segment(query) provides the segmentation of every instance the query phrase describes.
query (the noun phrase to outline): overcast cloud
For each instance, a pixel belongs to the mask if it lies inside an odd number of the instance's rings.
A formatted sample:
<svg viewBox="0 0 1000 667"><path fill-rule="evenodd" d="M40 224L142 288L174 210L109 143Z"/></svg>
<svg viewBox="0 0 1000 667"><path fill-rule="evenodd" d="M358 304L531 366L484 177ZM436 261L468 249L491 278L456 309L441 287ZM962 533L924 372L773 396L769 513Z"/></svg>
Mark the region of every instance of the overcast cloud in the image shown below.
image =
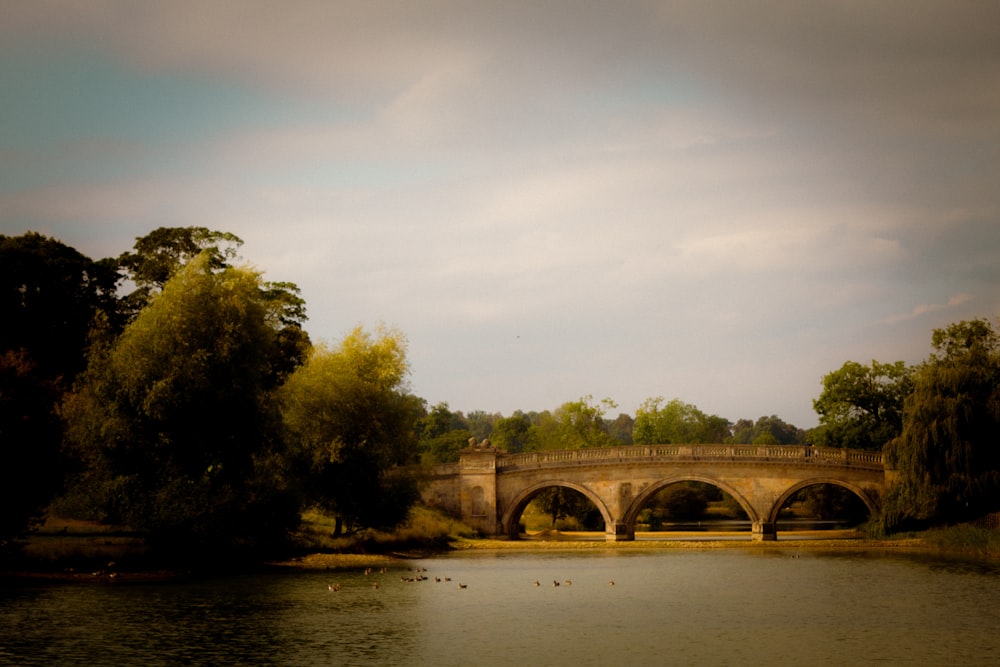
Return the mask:
<svg viewBox="0 0 1000 667"><path fill-rule="evenodd" d="M413 391L431 404L444 401L457 411L545 410L586 395L614 400L630 414L648 397L678 398L731 420L774 414L801 427L812 426L822 376L849 360L918 362L927 356L933 328L1000 313L1000 6L994 2L306 2L39 2L0 6L0 233L45 232L95 258L118 255L156 226L206 226L244 238L243 257L273 280L290 280L303 288L312 338L335 341L356 325L394 324L409 336Z"/></svg>

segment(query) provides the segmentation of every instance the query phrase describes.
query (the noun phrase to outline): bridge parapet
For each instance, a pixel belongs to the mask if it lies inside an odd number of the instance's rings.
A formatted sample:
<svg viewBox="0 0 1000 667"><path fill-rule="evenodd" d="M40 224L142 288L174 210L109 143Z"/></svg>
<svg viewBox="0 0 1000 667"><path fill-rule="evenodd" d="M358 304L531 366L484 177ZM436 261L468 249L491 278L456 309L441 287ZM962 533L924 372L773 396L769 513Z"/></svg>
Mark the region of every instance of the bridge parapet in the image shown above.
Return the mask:
<svg viewBox="0 0 1000 667"><path fill-rule="evenodd" d="M619 463L624 461L653 460L693 460L710 462L741 461L768 461L772 460L797 461L813 465L833 464L839 466L847 465L873 469L882 469L884 465L881 452L870 451L788 445L669 445L638 445L607 448L546 451L515 454L498 453L495 463L497 470L556 465Z"/></svg>

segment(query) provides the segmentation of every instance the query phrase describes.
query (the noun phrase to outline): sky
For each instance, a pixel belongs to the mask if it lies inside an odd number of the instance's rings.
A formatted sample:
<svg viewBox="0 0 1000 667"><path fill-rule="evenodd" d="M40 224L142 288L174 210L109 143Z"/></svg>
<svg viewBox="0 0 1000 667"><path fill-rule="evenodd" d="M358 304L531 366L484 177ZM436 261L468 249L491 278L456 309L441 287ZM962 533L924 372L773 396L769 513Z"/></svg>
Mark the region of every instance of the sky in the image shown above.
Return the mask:
<svg viewBox="0 0 1000 667"><path fill-rule="evenodd" d="M648 398L676 399L730 420L775 415L804 429L814 425L823 376L850 361L926 360L933 330L954 322L1000 315L1000 3L955 1L551 1L544 2L177 0L171 2L0 0L0 234L42 232L95 259L117 256L157 227L201 226L239 236L243 261L271 280L295 282L307 303L311 339L335 343L356 327L396 326L408 339L409 389L432 405L497 413L550 410L587 396L616 402L607 417L634 412Z"/></svg>

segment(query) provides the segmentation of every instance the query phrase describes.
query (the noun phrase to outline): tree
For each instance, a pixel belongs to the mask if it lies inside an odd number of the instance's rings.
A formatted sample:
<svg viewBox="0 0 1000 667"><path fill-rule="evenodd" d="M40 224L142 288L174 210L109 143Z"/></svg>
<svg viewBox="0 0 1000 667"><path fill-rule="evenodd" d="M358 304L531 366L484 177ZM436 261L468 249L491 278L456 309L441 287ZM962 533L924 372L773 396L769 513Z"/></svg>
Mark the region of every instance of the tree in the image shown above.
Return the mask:
<svg viewBox="0 0 1000 667"><path fill-rule="evenodd" d="M648 524L651 530L660 530L664 522L669 520L678 521L695 521L703 518L707 510L710 499L710 493L718 491L701 482L681 482L667 486L661 490L648 501L641 514L642 522Z"/></svg>
<svg viewBox="0 0 1000 667"><path fill-rule="evenodd" d="M902 432L885 447L887 465L899 475L884 501L882 523L890 530L914 522L937 522L958 520L1000 509L1000 445L997 437L1000 432L1000 337L987 320L979 319L957 323L934 331L931 342L935 351L915 372L913 392L905 400Z"/></svg>
<svg viewBox="0 0 1000 667"><path fill-rule="evenodd" d="M509 417L498 419L490 435L491 443L499 449L512 453L520 453L527 450L531 425L530 418L522 412L517 411Z"/></svg>
<svg viewBox="0 0 1000 667"><path fill-rule="evenodd" d="M817 443L824 446L871 450L881 450L883 446L901 432L904 399L913 389L913 370L902 362L882 363L873 360L870 367L849 360L838 370L823 376L823 393L812 403L819 416L820 427L816 437Z"/></svg>
<svg viewBox="0 0 1000 667"><path fill-rule="evenodd" d="M560 430L560 423L548 409L540 412L533 412L528 415L530 422L528 436L524 451L544 451L562 449L564 445Z"/></svg>
<svg viewBox="0 0 1000 667"><path fill-rule="evenodd" d="M772 416L762 416L755 422L745 419L741 419L733 426L731 441L736 444L753 444L757 445L772 444L797 444L803 442L805 435L804 431L792 425L785 422L773 414Z"/></svg>
<svg viewBox="0 0 1000 667"><path fill-rule="evenodd" d="M381 327L373 334L357 327L334 349L316 345L304 365L291 374L280 392L283 420L288 437L299 453L305 482L306 501L334 515L336 520L335 535L369 527L389 528L403 521L417 496L414 480L394 467L415 462L417 445L414 427L423 409L422 401L406 392L407 363L405 337L398 331Z"/></svg>
<svg viewBox="0 0 1000 667"><path fill-rule="evenodd" d="M60 378L67 384L85 367L90 331L96 316L114 317L117 274L107 263L96 262L63 243L36 233L29 233L18 237L0 236L0 316L5 324L0 329L0 353L25 351L33 371L50 381Z"/></svg>
<svg viewBox="0 0 1000 667"><path fill-rule="evenodd" d="M624 413L620 413L616 419L608 424L608 432L617 443L623 445L629 445L633 444L633 439L634 419L631 415Z"/></svg>
<svg viewBox="0 0 1000 667"><path fill-rule="evenodd" d="M482 410L472 410L462 420L466 429L471 433L471 437L475 437L478 442L490 437L496 423L502 416L498 413L488 413ZM461 418L463 413L459 412L456 414Z"/></svg>
<svg viewBox="0 0 1000 667"><path fill-rule="evenodd" d="M195 258L200 257L206 271L216 274L232 267L244 242L232 233L209 230L203 227L161 227L142 237L137 238L132 251L125 252L114 261L126 280L135 285L134 291L122 298L119 310L125 322L135 318L174 275ZM259 281L260 300L266 307L268 320L278 332L278 343L283 352L277 359L272 371L278 383L303 361L311 344L303 326L306 319L306 306L295 283Z"/></svg>
<svg viewBox="0 0 1000 667"><path fill-rule="evenodd" d="M607 410L618 407L611 399L603 399L599 404L595 404L592 396L588 395L578 400L563 404L554 414L557 424L558 439L561 449L568 449L615 446L619 443L609 434L604 415Z"/></svg>
<svg viewBox="0 0 1000 667"><path fill-rule="evenodd" d="M599 528L601 521L600 513L590 500L576 490L566 487L554 486L541 490L532 501L550 518L550 528L555 530L558 521L572 517L578 527L589 529Z"/></svg>
<svg viewBox="0 0 1000 667"><path fill-rule="evenodd" d="M205 546L264 545L280 539L297 520L297 508L284 474L284 455L277 427L277 410L272 398L277 377L273 368L288 365L269 303L263 297L261 276L247 269L226 268L217 272L210 254L203 254L183 265L111 345L92 354L89 366L64 406L71 448L85 465L78 489L105 518L146 532L155 546Z"/></svg>
<svg viewBox="0 0 1000 667"><path fill-rule="evenodd" d="M633 433L634 444L663 444L722 443L730 437L730 423L722 417L706 414L694 406L675 399L663 406L663 397L646 399L637 411Z"/></svg>
<svg viewBox="0 0 1000 667"><path fill-rule="evenodd" d="M231 233L210 230L203 227L161 227L136 240L133 249L119 256L116 263L125 278L135 285L135 290L121 300L126 319L134 318L177 272L196 257L202 257L207 271L217 273L232 267L243 244L243 240ZM286 357L301 362L309 346L308 338L302 329L306 316L305 304L296 285L289 282L260 282L261 299L268 304L269 318L279 324L281 343L288 353ZM282 368L275 371L280 377L290 372L291 368Z"/></svg>
<svg viewBox="0 0 1000 667"><path fill-rule="evenodd" d="M0 236L0 367L0 498L0 543L24 533L40 520L45 508L61 488L66 463L59 446L63 430L56 409L66 389L85 366L92 325L103 318L106 322L114 317L116 275L112 267L94 261L62 243L34 232L16 237Z"/></svg>
<svg viewBox="0 0 1000 667"><path fill-rule="evenodd" d="M135 290L122 301L133 317L146 305L154 294L158 293L177 271L199 255L205 254L206 270L217 272L232 266L231 262L236 258L243 241L231 233L212 231L202 227L160 227L142 237L137 238L132 251L128 251L120 255L117 262L125 277L135 285Z"/></svg>
<svg viewBox="0 0 1000 667"><path fill-rule="evenodd" d="M668 518L679 521L701 520L704 516L708 507L709 499L705 484L698 482L683 482L668 486L658 494L658 499L665 511Z"/></svg>
<svg viewBox="0 0 1000 667"><path fill-rule="evenodd" d="M858 523L862 522L867 518L869 513L867 505L853 492L843 487L833 484L816 484L802 489L787 502L788 506L799 501L807 513L811 516L823 521L836 519Z"/></svg>
<svg viewBox="0 0 1000 667"><path fill-rule="evenodd" d="M433 407L431 411L417 422L417 427L422 455L422 461L426 463L441 463L454 462L459 460L461 450L468 447L469 439L474 437L460 413L451 413L446 402L442 402Z"/></svg>
<svg viewBox="0 0 1000 667"><path fill-rule="evenodd" d="M24 350L18 352L8 351L0 355L0 508L0 544L7 544L40 522L45 508L61 488L64 465L60 450L62 427L54 408L62 392L57 383L36 372Z"/></svg>

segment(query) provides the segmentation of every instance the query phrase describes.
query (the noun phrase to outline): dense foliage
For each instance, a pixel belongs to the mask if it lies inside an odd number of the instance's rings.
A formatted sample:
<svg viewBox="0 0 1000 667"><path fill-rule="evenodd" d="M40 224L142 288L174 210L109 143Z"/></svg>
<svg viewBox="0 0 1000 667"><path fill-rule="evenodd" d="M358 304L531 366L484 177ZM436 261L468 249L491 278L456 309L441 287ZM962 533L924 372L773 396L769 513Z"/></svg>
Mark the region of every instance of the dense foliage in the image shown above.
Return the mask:
<svg viewBox="0 0 1000 667"><path fill-rule="evenodd" d="M731 437L729 441L735 444L743 444L764 445L775 444L790 445L803 443L805 439L805 431L785 422L775 415L760 417L756 422L746 419L739 420L733 425Z"/></svg>
<svg viewBox="0 0 1000 667"><path fill-rule="evenodd" d="M167 228L161 227L136 240L134 248L119 256L117 263L122 275L135 286L134 290L122 299L122 307L129 319L137 315L180 269L197 256L204 255L204 261L210 271L220 271L231 266L243 241L233 234L213 231L201 227Z"/></svg>
<svg viewBox="0 0 1000 667"><path fill-rule="evenodd" d="M367 527L386 528L400 523L418 496L413 477L392 470L397 466L415 463L417 451L413 426L422 411L422 402L404 390L408 369L405 339L400 332L383 328L372 334L358 327L333 350L316 345L305 363L290 375L280 391L281 409L289 444L300 466L301 479L305 480L305 501L321 508L336 517L335 533Z"/></svg>
<svg viewBox="0 0 1000 667"><path fill-rule="evenodd" d="M85 365L94 324L114 318L115 304L113 296L116 274L108 264L93 261L63 243L32 232L19 237L0 236L0 368L0 506L0 543L6 542L37 522L54 495L61 489L66 465L60 446L62 431L56 410L62 395Z"/></svg>
<svg viewBox="0 0 1000 667"><path fill-rule="evenodd" d="M178 270L112 345L91 357L91 364L65 405L69 443L86 468L76 484L102 518L144 530L157 543L271 542L283 535L296 515L282 477L266 470L282 452L272 395L277 377L271 369L284 365L276 329L268 318L268 304L261 298L261 279L250 270L229 268L214 272L208 255L200 255Z"/></svg>
<svg viewBox="0 0 1000 667"><path fill-rule="evenodd" d="M25 352L8 351L0 355L0 507L0 543L16 537L42 519L44 509L61 488L65 465L60 448L62 431L55 407L61 396L58 384L37 371Z"/></svg>
<svg viewBox="0 0 1000 667"><path fill-rule="evenodd" d="M116 308L115 291L118 277L113 266L106 262L95 262L61 242L35 233L29 233L19 237L0 236L0 311L4 323L0 330L0 351L23 351L36 372L51 380L59 379L68 383L85 367L91 329L98 315L112 317Z"/></svg>
<svg viewBox="0 0 1000 667"><path fill-rule="evenodd" d="M673 399L665 404L662 397L646 399L637 412L633 434L633 439L636 444L660 444L723 443L730 439L730 423L724 418L704 413L695 406Z"/></svg>
<svg viewBox="0 0 1000 667"><path fill-rule="evenodd" d="M887 463L897 472L898 478L886 499L882 520L888 529L920 522L954 521L1000 510L1000 337L987 320L959 322L935 331L932 338L934 353L915 372L913 392L905 400L902 433L886 446Z"/></svg>
<svg viewBox="0 0 1000 667"><path fill-rule="evenodd" d="M819 416L820 427L816 430L815 443L822 446L869 450L880 450L903 430L903 402L913 389L913 369L902 362L882 363L873 360L869 367L850 360L840 368L823 377L823 390L818 398L814 400L814 408Z"/></svg>

